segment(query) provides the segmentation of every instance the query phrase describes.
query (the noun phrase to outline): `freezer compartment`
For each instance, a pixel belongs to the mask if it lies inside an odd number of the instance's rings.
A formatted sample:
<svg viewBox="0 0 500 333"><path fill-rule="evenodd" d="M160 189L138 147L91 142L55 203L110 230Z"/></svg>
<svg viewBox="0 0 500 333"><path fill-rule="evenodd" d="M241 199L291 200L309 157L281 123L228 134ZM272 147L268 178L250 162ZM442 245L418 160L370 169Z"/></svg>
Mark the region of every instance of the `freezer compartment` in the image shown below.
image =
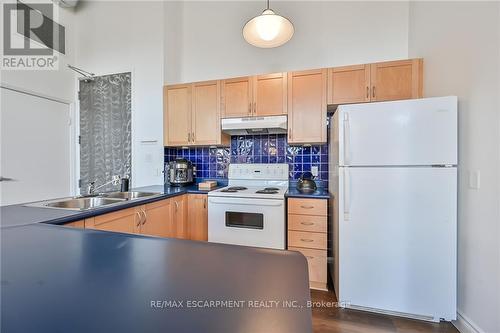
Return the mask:
<svg viewBox="0 0 500 333"><path fill-rule="evenodd" d="M340 106L334 118L335 126L339 149L339 166L412 166L457 165L457 98L453 96L377 103L360 104Z"/></svg>
<svg viewBox="0 0 500 333"><path fill-rule="evenodd" d="M337 225L338 269L338 294L340 302L345 302L348 306L368 308L415 315L435 319L444 318L448 320L456 318L456 286L457 172L456 168L406 167L340 167L339 171L338 220Z"/></svg>

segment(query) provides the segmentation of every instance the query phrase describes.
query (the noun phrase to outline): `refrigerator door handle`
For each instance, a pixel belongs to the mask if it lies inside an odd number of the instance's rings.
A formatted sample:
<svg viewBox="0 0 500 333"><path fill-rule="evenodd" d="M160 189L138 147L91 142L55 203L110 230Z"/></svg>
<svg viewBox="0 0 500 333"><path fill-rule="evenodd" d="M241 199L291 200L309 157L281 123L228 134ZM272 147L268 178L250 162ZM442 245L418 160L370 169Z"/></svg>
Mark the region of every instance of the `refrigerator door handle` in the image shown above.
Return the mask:
<svg viewBox="0 0 500 333"><path fill-rule="evenodd" d="M350 219L350 215L351 195L351 190L350 177L348 168L344 168L344 184L343 188L344 196L344 203L343 207L344 213L344 221L348 221Z"/></svg>
<svg viewBox="0 0 500 333"><path fill-rule="evenodd" d="M343 125L344 129L344 134L343 132L344 140L344 147L343 145L344 150L343 154L344 160L344 165L349 165L350 161L350 129L349 118L348 113L344 113Z"/></svg>

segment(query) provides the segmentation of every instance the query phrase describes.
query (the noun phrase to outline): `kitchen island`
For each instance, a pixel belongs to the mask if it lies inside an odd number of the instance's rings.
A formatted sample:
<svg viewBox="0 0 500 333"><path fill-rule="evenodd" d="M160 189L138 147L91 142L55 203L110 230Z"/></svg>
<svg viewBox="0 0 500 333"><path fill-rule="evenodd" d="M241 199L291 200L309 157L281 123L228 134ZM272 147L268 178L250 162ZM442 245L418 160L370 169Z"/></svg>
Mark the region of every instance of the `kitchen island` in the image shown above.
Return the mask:
<svg viewBox="0 0 500 333"><path fill-rule="evenodd" d="M2 332L254 332L311 332L312 328L307 266L304 256L296 252L282 251L172 239L168 239L72 228L37 223L28 225L4 227L1 234L1 266Z"/></svg>

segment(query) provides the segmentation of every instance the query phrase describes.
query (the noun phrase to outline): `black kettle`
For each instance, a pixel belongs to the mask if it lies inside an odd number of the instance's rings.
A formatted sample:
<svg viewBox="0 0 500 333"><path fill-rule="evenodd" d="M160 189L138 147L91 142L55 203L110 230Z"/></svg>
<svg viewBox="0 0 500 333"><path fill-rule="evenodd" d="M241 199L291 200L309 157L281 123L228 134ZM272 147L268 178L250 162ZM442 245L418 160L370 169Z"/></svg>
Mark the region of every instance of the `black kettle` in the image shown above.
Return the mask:
<svg viewBox="0 0 500 333"><path fill-rule="evenodd" d="M300 177L297 183L296 187L299 192L307 193L311 193L317 190L316 182L312 179L313 177L311 172L304 172Z"/></svg>

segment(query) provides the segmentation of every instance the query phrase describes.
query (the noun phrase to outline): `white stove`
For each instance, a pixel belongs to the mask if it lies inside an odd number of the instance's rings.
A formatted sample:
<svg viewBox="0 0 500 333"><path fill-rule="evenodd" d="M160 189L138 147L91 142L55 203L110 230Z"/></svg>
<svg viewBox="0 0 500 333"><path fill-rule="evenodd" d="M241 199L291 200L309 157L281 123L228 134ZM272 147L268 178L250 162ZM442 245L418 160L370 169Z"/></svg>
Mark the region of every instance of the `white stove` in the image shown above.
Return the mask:
<svg viewBox="0 0 500 333"><path fill-rule="evenodd" d="M285 194L288 188L288 164L229 164L229 181L228 186L208 193L208 240L212 242L251 246L280 249L285 249Z"/></svg>

